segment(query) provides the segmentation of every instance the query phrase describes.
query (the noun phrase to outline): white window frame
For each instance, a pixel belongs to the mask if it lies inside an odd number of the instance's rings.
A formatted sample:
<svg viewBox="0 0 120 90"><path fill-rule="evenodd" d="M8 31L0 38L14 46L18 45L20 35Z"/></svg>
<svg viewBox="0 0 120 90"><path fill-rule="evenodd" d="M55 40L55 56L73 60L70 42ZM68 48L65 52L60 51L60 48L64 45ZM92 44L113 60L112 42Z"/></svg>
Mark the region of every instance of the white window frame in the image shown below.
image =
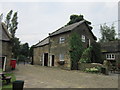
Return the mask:
<svg viewBox="0 0 120 90"><path fill-rule="evenodd" d="M115 60L115 54L106 54L106 59L113 60Z"/></svg>
<svg viewBox="0 0 120 90"><path fill-rule="evenodd" d="M81 38L82 38L82 42L85 42L85 35L82 35Z"/></svg>
<svg viewBox="0 0 120 90"><path fill-rule="evenodd" d="M59 60L62 61L64 61L64 54L60 54L59 56Z"/></svg>
<svg viewBox="0 0 120 90"><path fill-rule="evenodd" d="M60 37L59 42L60 44L65 42L65 38L64 37Z"/></svg>

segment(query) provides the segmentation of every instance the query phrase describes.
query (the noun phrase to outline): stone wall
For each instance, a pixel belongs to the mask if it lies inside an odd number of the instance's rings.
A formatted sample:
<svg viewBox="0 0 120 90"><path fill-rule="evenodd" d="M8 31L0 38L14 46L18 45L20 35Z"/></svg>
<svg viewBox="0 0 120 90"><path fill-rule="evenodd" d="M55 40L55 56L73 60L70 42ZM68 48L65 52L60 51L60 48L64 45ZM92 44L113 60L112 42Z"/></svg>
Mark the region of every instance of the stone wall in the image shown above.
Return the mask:
<svg viewBox="0 0 120 90"><path fill-rule="evenodd" d="M11 59L12 55L12 47L10 43L11 42L2 42L2 56L5 56L6 58L6 71L10 71L11 69L10 65L10 61L12 58Z"/></svg>
<svg viewBox="0 0 120 90"><path fill-rule="evenodd" d="M83 46L86 48L87 48L89 43L88 40L89 38L91 43L95 41L93 36L89 30L85 23L84 23L79 26L75 28L71 31L65 32L54 36L50 36L50 40L49 45L39 46L41 47L35 47L34 50L34 64L40 64L41 66L42 62L43 56L44 53L48 53L48 60L49 62L47 63L50 63L50 56L54 55L54 66L56 67L60 67L66 69L71 69L71 62L69 54L70 48L69 42L71 34L75 32L79 34L81 38L82 34L83 35L86 37L85 40L87 42L83 42ZM60 54L64 54L64 58L65 64L63 65L58 64L58 63L60 60ZM60 43L60 37L64 37L65 39L64 43Z"/></svg>
<svg viewBox="0 0 120 90"><path fill-rule="evenodd" d="M70 32L63 33L52 37L50 37L50 54L55 55L55 66L59 66L65 68L69 68L70 70L71 66L70 58L69 53L70 49L69 46L70 48L69 42L71 34L75 32L79 34L81 38L82 34L83 35L87 38L84 39L86 39L84 43L83 41L83 45L85 49L86 47L87 49L89 42L86 41L89 39L90 39L90 43L94 42L95 41L87 26L83 23L82 25L81 23L81 25L77 27L73 30ZM59 56L61 53L64 54L65 65L62 66L57 63L59 60ZM65 38L65 42L63 43L59 43L60 37L64 37Z"/></svg>
<svg viewBox="0 0 120 90"><path fill-rule="evenodd" d="M40 64L39 59L40 61L39 52L40 54L39 48L34 48L33 51L34 55L33 56L33 64L38 64L39 65Z"/></svg>
<svg viewBox="0 0 120 90"><path fill-rule="evenodd" d="M70 69L70 64L71 66L70 62L69 53L69 38L70 32L68 32L66 33L57 35L53 37L50 37L50 55L54 55L55 57L55 63L54 63L56 67L67 68L65 69ZM58 62L59 60L60 62L59 57L60 54L64 54L64 58L65 64L63 65L59 65ZM64 37L65 39L64 43L60 43L60 41L59 43L60 37Z"/></svg>
<svg viewBox="0 0 120 90"><path fill-rule="evenodd" d="M97 67L97 66L102 67L102 64L94 63L78 63L78 66L79 70L84 71L85 71L86 68L90 68Z"/></svg>
<svg viewBox="0 0 120 90"><path fill-rule="evenodd" d="M34 59L34 64L41 65L42 65L43 57L44 52L45 53L49 53L49 45L45 45L43 46L34 48L34 54L33 61Z"/></svg>
<svg viewBox="0 0 120 90"><path fill-rule="evenodd" d="M86 23L84 23L80 25L73 30L72 29L72 33L76 32L77 33L81 36L79 37L83 37L80 35L84 35L85 37L85 42L83 42L84 49L85 48L87 48L88 43L89 45L88 39L90 39L90 43L95 42L95 41L92 34L90 32L88 28L85 24Z"/></svg>

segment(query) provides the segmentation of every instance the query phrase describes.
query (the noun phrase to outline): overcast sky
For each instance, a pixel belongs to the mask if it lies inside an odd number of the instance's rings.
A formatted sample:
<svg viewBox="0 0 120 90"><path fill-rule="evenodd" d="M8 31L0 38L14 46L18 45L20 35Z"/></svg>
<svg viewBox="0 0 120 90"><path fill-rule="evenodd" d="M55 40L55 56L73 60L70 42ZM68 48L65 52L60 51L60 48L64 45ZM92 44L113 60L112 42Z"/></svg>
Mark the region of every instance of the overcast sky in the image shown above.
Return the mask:
<svg viewBox="0 0 120 90"><path fill-rule="evenodd" d="M110 25L114 22L115 26L116 26L116 31L118 31L118 26L116 21L115 23L114 21L118 20L118 3L116 2L8 2L3 2L5 3L0 3L0 13L3 13L5 18L6 15L11 9L18 12L18 21L19 23L17 31L16 36L19 37L21 42L23 43L27 42L31 45L35 44L39 41L43 39L48 36L48 33L50 33L58 29L66 24L69 20L70 15L75 14L80 14L84 15L84 18L89 21L92 22L93 28L93 32L99 39L100 37L100 27L99 29L100 24L106 23L109 25Z"/></svg>

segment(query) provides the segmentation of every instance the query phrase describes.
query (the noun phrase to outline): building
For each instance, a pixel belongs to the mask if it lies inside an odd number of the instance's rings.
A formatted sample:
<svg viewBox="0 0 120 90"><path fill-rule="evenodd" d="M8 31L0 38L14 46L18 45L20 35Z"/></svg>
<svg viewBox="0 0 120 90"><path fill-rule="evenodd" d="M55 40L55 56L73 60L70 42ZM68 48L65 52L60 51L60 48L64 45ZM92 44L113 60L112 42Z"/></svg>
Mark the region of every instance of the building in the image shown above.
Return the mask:
<svg viewBox="0 0 120 90"><path fill-rule="evenodd" d="M11 69L10 66L10 62L12 54L12 50L11 41L10 43L11 36L8 31L5 25L5 24L0 22L0 66L3 70L4 71L9 71Z"/></svg>
<svg viewBox="0 0 120 90"><path fill-rule="evenodd" d="M117 65L119 63L120 65L120 40L117 40L113 41L101 43L102 55L104 60L108 60L110 62L114 65Z"/></svg>
<svg viewBox="0 0 120 90"><path fill-rule="evenodd" d="M34 64L38 64L44 66L52 66L59 67L67 69L71 69L71 62L69 54L70 50L69 45L69 40L71 36L71 34L76 32L77 33L79 34L82 40L83 44L84 47L86 48L90 46L90 44L96 40L96 38L92 32L90 28L87 24L85 20L79 22L66 26L65 26L57 30L52 33L50 33L48 37L36 44L34 48L34 56L33 61L34 59ZM59 62L64 62L63 65L59 64Z"/></svg>
<svg viewBox="0 0 120 90"><path fill-rule="evenodd" d="M48 66L48 60L49 46L50 46L49 43L49 37L46 38L35 45L34 48L33 62L35 64L43 65L44 66ZM44 60L44 61L43 62L43 60Z"/></svg>

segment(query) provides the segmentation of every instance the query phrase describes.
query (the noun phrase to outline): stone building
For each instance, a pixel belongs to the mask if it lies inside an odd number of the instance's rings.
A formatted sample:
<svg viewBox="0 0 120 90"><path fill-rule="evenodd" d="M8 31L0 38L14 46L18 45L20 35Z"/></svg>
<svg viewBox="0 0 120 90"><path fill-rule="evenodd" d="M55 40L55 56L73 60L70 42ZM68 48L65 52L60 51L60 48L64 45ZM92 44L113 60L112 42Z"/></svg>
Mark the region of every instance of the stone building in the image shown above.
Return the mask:
<svg viewBox="0 0 120 90"><path fill-rule="evenodd" d="M104 60L108 60L110 62L114 65L117 65L119 63L120 65L120 40L116 40L114 41L113 41L101 43L102 53L103 58Z"/></svg>
<svg viewBox="0 0 120 90"><path fill-rule="evenodd" d="M4 23L0 22L0 66L3 70L4 71L9 71L11 69L10 66L10 62L12 54L12 50L11 41L10 43L11 36L7 30L7 29Z"/></svg>
<svg viewBox="0 0 120 90"><path fill-rule="evenodd" d="M48 66L48 60L49 46L49 37L46 38L38 43L34 46L34 57L33 55L34 59L33 57L34 61L33 60L34 63L35 64L40 64L38 65ZM43 60L44 58L44 62Z"/></svg>
<svg viewBox="0 0 120 90"><path fill-rule="evenodd" d="M96 40L96 38L93 34L90 28L85 21L86 20L84 20L67 26L65 26L57 30L52 33L50 33L48 37L43 40L35 45L34 50L34 64L39 64L43 66L52 66L59 67L67 69L71 69L71 62L69 54L70 50L69 45L69 41L71 34L76 32L77 33L79 34L83 43L83 46L86 48L90 46L90 44ZM64 62L64 64L62 65L59 64L59 62Z"/></svg>

